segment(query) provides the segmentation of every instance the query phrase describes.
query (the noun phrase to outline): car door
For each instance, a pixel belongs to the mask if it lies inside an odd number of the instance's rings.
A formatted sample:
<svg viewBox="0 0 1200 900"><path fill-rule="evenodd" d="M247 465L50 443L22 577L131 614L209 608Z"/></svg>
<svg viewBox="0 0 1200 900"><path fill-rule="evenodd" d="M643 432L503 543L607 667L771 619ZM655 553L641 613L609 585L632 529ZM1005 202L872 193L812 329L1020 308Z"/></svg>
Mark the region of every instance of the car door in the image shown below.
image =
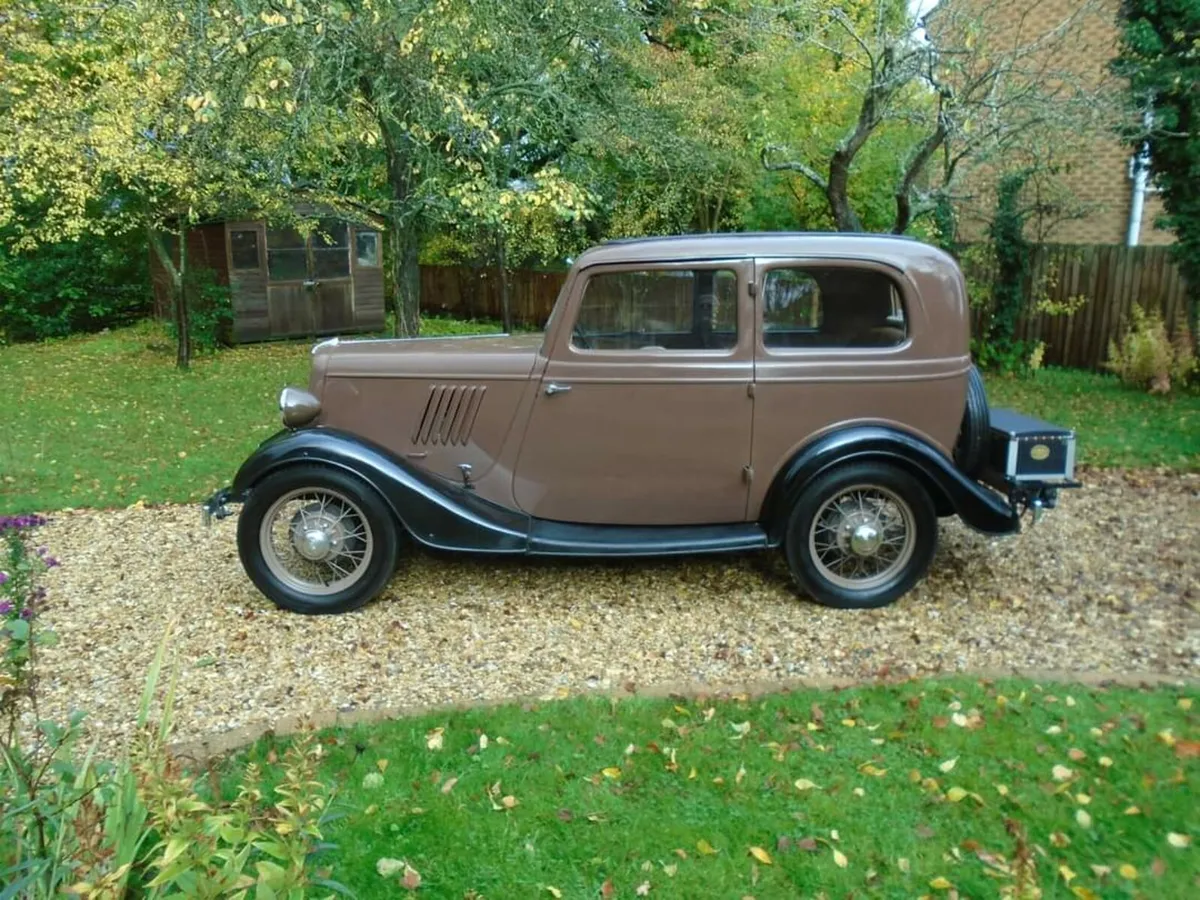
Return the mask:
<svg viewBox="0 0 1200 900"><path fill-rule="evenodd" d="M748 492L752 418L753 326L749 287L753 264L741 260L601 266L583 271L568 292L565 306L547 337L547 358L518 459L513 492L520 507L534 517L568 522L625 525L680 525L745 521Z"/></svg>

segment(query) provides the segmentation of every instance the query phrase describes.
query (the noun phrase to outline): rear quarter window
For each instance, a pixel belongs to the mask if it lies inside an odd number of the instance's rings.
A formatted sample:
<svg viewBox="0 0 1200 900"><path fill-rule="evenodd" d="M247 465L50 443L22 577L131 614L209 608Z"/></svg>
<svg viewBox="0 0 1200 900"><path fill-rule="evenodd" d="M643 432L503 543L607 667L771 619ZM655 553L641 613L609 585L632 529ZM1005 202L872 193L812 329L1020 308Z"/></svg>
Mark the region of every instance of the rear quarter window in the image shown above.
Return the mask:
<svg viewBox="0 0 1200 900"><path fill-rule="evenodd" d="M848 267L806 267L774 267L765 274L763 293L763 345L770 349L843 348L882 348L898 346L908 338L908 322L901 292L894 280L882 272L872 269Z"/></svg>

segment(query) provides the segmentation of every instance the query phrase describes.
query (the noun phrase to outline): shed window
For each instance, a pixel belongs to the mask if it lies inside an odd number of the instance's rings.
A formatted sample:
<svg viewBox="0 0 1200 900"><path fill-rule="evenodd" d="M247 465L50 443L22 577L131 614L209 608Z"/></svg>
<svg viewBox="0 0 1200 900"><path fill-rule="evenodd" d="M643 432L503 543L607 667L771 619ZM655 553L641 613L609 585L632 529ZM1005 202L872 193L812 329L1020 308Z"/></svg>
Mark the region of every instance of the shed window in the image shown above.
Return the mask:
<svg viewBox="0 0 1200 900"><path fill-rule="evenodd" d="M233 270L255 270L260 268L260 261L258 235L257 230L232 230L230 234L232 264Z"/></svg>
<svg viewBox="0 0 1200 900"><path fill-rule="evenodd" d="M304 280L308 277L307 254L305 237L292 227L272 229L267 232L268 262L269 278L274 281Z"/></svg>
<svg viewBox="0 0 1200 900"><path fill-rule="evenodd" d="M573 334L573 346L585 350L635 350L642 349L691 350L729 350L737 344L737 276L733 270L652 269L601 273L591 277L587 285Z"/></svg>
<svg viewBox="0 0 1200 900"><path fill-rule="evenodd" d="M313 270L315 278L343 278L349 276L349 230L346 223L333 220L321 220L312 235Z"/></svg>
<svg viewBox="0 0 1200 900"><path fill-rule="evenodd" d="M358 231L355 236L356 256L357 265L361 267L377 267L379 263L378 233L367 231Z"/></svg>
<svg viewBox="0 0 1200 900"><path fill-rule="evenodd" d="M907 337L903 303L897 285L882 272L868 269L814 266L771 269L766 275L763 293L763 343L768 348L857 348L897 346Z"/></svg>

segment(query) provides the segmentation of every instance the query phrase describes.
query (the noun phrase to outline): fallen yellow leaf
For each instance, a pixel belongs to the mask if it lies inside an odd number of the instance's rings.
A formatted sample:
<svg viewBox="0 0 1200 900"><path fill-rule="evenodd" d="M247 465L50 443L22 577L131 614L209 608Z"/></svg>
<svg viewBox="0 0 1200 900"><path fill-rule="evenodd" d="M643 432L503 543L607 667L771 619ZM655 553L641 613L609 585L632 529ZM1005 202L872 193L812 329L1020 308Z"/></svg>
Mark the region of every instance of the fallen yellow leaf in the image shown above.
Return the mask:
<svg viewBox="0 0 1200 900"><path fill-rule="evenodd" d="M953 786L946 792L946 798L953 803L958 803L966 797L968 792L961 787Z"/></svg>
<svg viewBox="0 0 1200 900"><path fill-rule="evenodd" d="M696 844L698 852L704 855L714 855L718 852L706 839L699 839Z"/></svg>
<svg viewBox="0 0 1200 900"><path fill-rule="evenodd" d="M795 781L794 784L795 788L799 791L805 791L819 788L820 787L810 780L808 779L802 778Z"/></svg>
<svg viewBox="0 0 1200 900"><path fill-rule="evenodd" d="M1088 888L1081 886L1073 886L1071 889L1073 894L1080 900L1100 900L1099 896L1093 891Z"/></svg>
<svg viewBox="0 0 1200 900"><path fill-rule="evenodd" d="M385 773L387 769L389 764L389 760L385 758L381 758L376 761L376 765L380 772Z"/></svg>
<svg viewBox="0 0 1200 900"><path fill-rule="evenodd" d="M953 770L957 762L958 757L954 757L939 764L939 769L944 773L948 773Z"/></svg>
<svg viewBox="0 0 1200 900"><path fill-rule="evenodd" d="M906 874L910 872L910 862L908 858L901 857L897 859L897 865L900 871Z"/></svg>
<svg viewBox="0 0 1200 900"><path fill-rule="evenodd" d="M1138 870L1132 865L1128 863L1124 863L1119 866L1118 871L1121 877L1127 880L1136 880L1138 876Z"/></svg>
<svg viewBox="0 0 1200 900"><path fill-rule="evenodd" d="M749 853L757 860L765 865L773 865L772 860L768 852L763 848L756 846L751 846L749 849Z"/></svg>
<svg viewBox="0 0 1200 900"><path fill-rule="evenodd" d="M438 750L442 749L444 741L444 727L439 727L427 732L426 737L427 748L430 750Z"/></svg>
<svg viewBox="0 0 1200 900"><path fill-rule="evenodd" d="M740 784L744 779L746 775L746 771L744 765L740 765L738 770L735 776L735 784Z"/></svg>
<svg viewBox="0 0 1200 900"><path fill-rule="evenodd" d="M856 721L851 718L841 720L841 723L843 726L852 728L856 726Z"/></svg>
<svg viewBox="0 0 1200 900"><path fill-rule="evenodd" d="M1193 702L1191 698L1180 698L1177 702L1178 709L1179 708L1186 711L1192 709Z"/></svg>
<svg viewBox="0 0 1200 900"><path fill-rule="evenodd" d="M1110 757L1106 756L1101 756L1098 761L1101 766L1105 768L1111 767L1113 765L1113 761Z"/></svg>
<svg viewBox="0 0 1200 900"><path fill-rule="evenodd" d="M998 793L1002 796L1008 796L1009 790L1007 786L1003 784L994 784L994 787Z"/></svg>
<svg viewBox="0 0 1200 900"><path fill-rule="evenodd" d="M636 887L635 894L638 896L647 896L651 888L650 882L644 881Z"/></svg>
<svg viewBox="0 0 1200 900"><path fill-rule="evenodd" d="M1092 827L1092 819L1089 813L1083 809L1078 809L1075 814L1075 818L1080 827L1087 829Z"/></svg>
<svg viewBox="0 0 1200 900"><path fill-rule="evenodd" d="M557 898L562 898L563 895L561 890L554 886L546 885L546 891L554 897Z"/></svg>
<svg viewBox="0 0 1200 900"><path fill-rule="evenodd" d="M1052 776L1057 781L1066 781L1074 776L1073 770L1060 764L1056 764L1052 770Z"/></svg>
<svg viewBox="0 0 1200 900"><path fill-rule="evenodd" d="M612 779L620 778L621 772L619 767L607 767L602 770L602 774L606 777Z"/></svg>
<svg viewBox="0 0 1200 900"><path fill-rule="evenodd" d="M929 882L930 887L936 890L948 890L952 887L952 883L949 880L942 876L937 876Z"/></svg>
<svg viewBox="0 0 1200 900"><path fill-rule="evenodd" d="M1190 835L1172 832L1169 832L1167 836L1168 843L1173 847L1179 849L1183 849L1191 845L1192 839Z"/></svg>
<svg viewBox="0 0 1200 900"><path fill-rule="evenodd" d="M501 803L505 809L512 809L519 805L519 801L512 795L507 795L502 798Z"/></svg>
<svg viewBox="0 0 1200 900"><path fill-rule="evenodd" d="M1124 809L1124 815L1137 815L1141 812L1139 807L1135 805L1132 805Z"/></svg>
<svg viewBox="0 0 1200 900"><path fill-rule="evenodd" d="M1086 759L1086 753L1080 749L1076 748L1070 748L1067 755L1072 761L1079 762Z"/></svg>
<svg viewBox="0 0 1200 900"><path fill-rule="evenodd" d="M836 865L841 868L846 868L848 865L848 859L843 853L835 848L833 851L833 857Z"/></svg>
<svg viewBox="0 0 1200 900"><path fill-rule="evenodd" d="M451 777L441 786L441 794L447 794L451 792L459 779L456 777Z"/></svg>
<svg viewBox="0 0 1200 900"><path fill-rule="evenodd" d="M1076 877L1076 873L1065 864L1061 864L1058 868L1058 871L1064 882L1068 884Z"/></svg>

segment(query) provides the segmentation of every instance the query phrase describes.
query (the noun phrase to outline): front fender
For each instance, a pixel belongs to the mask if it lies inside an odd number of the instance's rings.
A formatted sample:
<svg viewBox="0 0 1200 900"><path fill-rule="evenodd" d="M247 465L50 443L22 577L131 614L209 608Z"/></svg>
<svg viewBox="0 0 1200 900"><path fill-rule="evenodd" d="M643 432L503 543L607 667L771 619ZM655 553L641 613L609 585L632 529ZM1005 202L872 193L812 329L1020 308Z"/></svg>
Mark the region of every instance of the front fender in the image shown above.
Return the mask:
<svg viewBox="0 0 1200 900"><path fill-rule="evenodd" d="M265 477L287 466L312 463L340 468L365 481L383 497L402 526L419 542L431 548L473 552L522 553L527 551L530 524L528 516L483 500L472 491L420 469L373 442L339 429L321 426L296 430L283 430L264 441L240 467L234 479L228 500L242 503Z"/></svg>
<svg viewBox="0 0 1200 900"><path fill-rule="evenodd" d="M767 494L760 520L774 546L781 543L789 512L808 483L831 467L852 462L877 461L898 466L918 478L930 492L939 507L952 509L966 524L984 533L1007 534L1020 531L1020 517L1000 495L967 477L938 449L909 433L883 426L852 426L825 435L800 450L778 473Z"/></svg>

